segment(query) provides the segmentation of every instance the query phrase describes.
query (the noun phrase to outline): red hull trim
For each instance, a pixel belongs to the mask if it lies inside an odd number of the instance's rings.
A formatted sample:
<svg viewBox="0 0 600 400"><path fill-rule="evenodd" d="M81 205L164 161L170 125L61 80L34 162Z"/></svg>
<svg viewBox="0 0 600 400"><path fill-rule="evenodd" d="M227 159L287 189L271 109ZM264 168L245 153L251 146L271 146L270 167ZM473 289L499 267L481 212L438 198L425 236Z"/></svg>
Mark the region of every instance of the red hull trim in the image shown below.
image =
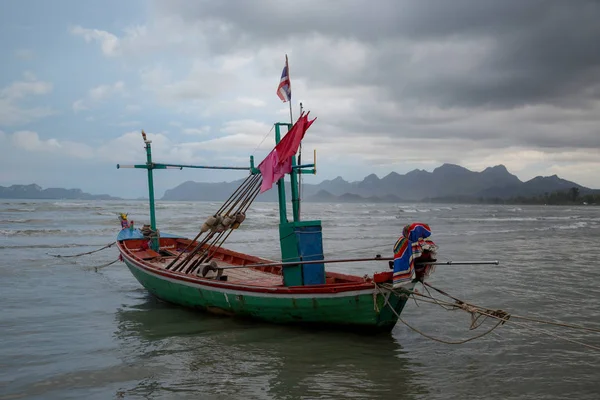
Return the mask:
<svg viewBox="0 0 600 400"><path fill-rule="evenodd" d="M370 281L343 283L337 283L320 285L285 287L270 287L234 284L193 277L179 272L169 271L155 267L148 263L133 256L127 247L118 241L118 248L123 257L128 259L132 263L141 268L149 272L176 280L193 283L199 285L210 287L232 290L242 290L248 292L278 294L322 294L347 292L374 288L374 284ZM363 279L357 276L338 274L334 274L341 277L346 276L351 279ZM249 258L255 259L256 257L249 256ZM270 260L263 260L267 262Z"/></svg>

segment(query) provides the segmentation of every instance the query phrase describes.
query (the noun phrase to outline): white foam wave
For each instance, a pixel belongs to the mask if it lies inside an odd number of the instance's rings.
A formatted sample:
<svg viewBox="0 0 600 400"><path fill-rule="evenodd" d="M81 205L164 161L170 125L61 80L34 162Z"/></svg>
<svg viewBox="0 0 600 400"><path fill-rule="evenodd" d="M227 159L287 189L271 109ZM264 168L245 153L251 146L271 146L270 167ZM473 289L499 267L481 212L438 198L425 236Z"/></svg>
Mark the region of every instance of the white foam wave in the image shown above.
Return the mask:
<svg viewBox="0 0 600 400"><path fill-rule="evenodd" d="M90 237L114 234L116 236L118 230L111 228L105 229L86 230L52 229L17 229L13 230L9 229L0 229L0 236L10 237L17 236L75 236L79 237L90 236Z"/></svg>
<svg viewBox="0 0 600 400"><path fill-rule="evenodd" d="M65 208L66 207L72 208L73 207L88 207L93 205L90 203L67 202L53 202L52 205L59 207Z"/></svg>

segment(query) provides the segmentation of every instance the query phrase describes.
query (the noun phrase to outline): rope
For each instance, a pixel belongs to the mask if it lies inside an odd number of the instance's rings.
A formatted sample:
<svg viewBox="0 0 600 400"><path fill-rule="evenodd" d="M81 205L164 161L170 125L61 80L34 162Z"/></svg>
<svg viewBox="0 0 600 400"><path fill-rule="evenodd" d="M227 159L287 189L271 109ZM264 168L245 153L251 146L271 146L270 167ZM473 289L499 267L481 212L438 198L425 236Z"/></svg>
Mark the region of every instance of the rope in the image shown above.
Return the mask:
<svg viewBox="0 0 600 400"><path fill-rule="evenodd" d="M254 155L254 154L262 144L267 137L271 133L274 128L275 125L272 125L271 128L267 134L266 134L258 145L251 154Z"/></svg>
<svg viewBox="0 0 600 400"><path fill-rule="evenodd" d="M242 212L245 214L250 206L253 202L260 192L260 185L258 185L249 193L242 203ZM212 246L208 248L206 253L201 262L210 262L216 253L217 248L221 247L224 242L231 234L234 230L229 230L229 231L222 240L217 246L213 248ZM209 252L212 247L212 253Z"/></svg>
<svg viewBox="0 0 600 400"><path fill-rule="evenodd" d="M109 266L112 265L120 260L118 257L117 259L113 261L99 266L91 267L95 272L98 272L98 270Z"/></svg>
<svg viewBox="0 0 600 400"><path fill-rule="evenodd" d="M140 230L140 231L144 237L148 239L157 237L160 235L159 234L158 230L153 230L150 225L143 225L143 226Z"/></svg>
<svg viewBox="0 0 600 400"><path fill-rule="evenodd" d="M453 341L437 338L423 332L409 324L401 318L400 314L392 307L388 300L387 296L382 294L386 306L388 306L397 317L399 321L415 332L427 338L441 343L448 344L463 344L468 342L482 337L489 334L504 322L506 321L502 320L498 321L498 323L493 326L488 330L480 334L463 340L457 341ZM376 290L379 291L379 285L374 283ZM398 295L397 291L391 290L391 293ZM399 295L402 296L403 294Z"/></svg>
<svg viewBox="0 0 600 400"><path fill-rule="evenodd" d="M255 174L247 177L221 206L217 212L204 223L200 231L196 236L193 241L188 244L166 268L167 269L188 274L195 272L198 267L203 263L211 260L218 248L220 248L234 230L238 228L240 224L245 218L245 214L249 207L259 194L262 181L262 176ZM181 256L186 253L192 246L194 242L198 244L180 261ZM199 242L196 240L206 231L206 236Z"/></svg>
<svg viewBox="0 0 600 400"><path fill-rule="evenodd" d="M595 350L600 352L600 347L584 343L577 340L567 338L542 329L532 327L528 325L511 320L514 316L501 310L492 310L482 307L464 302L448 294L442 290L434 287L426 283L422 283L425 285L448 297L453 299L457 303L452 303L419 293L412 291L406 291L414 296L418 296L433 300L434 301L422 301L440 305L441 304L448 305L450 308L443 307L448 310L459 309L470 312L472 316L475 314L481 314L476 318L472 319L472 330L482 324L473 327L473 325L481 315L499 320L498 324L504 324L505 322L552 337L557 338ZM593 328L589 328L581 326L525 317L516 316L518 318L532 322L537 322L575 329L597 332L600 330ZM412 329L409 325L398 316L399 320ZM398 294L393 289L392 292ZM497 324L492 330L498 326Z"/></svg>
<svg viewBox="0 0 600 400"><path fill-rule="evenodd" d="M554 334L545 330L539 328L535 328L527 325L512 321L510 321L512 324L528 329L559 339L565 340L572 343L578 344L591 349L598 351L600 351L600 347L595 346L591 345L572 339L567 338L559 335ZM497 318L496 316L488 315L493 318ZM482 314L487 315L486 313L482 312Z"/></svg>
<svg viewBox="0 0 600 400"><path fill-rule="evenodd" d="M568 328L579 330L583 330L598 333L600 333L600 329L596 328L587 327L580 325L558 322L559 321L546 320L524 316L516 315L511 313L511 318L515 319L519 319L531 322L534 322L551 325ZM442 290L434 287L427 283L423 283L424 285L429 287L446 296L453 299L453 300L461 302L462 301L448 294Z"/></svg>
<svg viewBox="0 0 600 400"><path fill-rule="evenodd" d="M436 338L421 331L417 329L410 325L399 316L398 317L399 321L400 321L409 328L419 334L434 341L446 344L463 344L468 342L482 337L489 334L494 330L500 325L504 322L501 320L487 331L483 333L470 338L465 339L460 341L452 341Z"/></svg>
<svg viewBox="0 0 600 400"><path fill-rule="evenodd" d="M569 328L574 329L584 330L592 332L600 333L600 329L594 328L565 323L557 322L549 320L542 320L529 317L522 316L516 315L512 315L512 318L524 320L532 322L536 322L551 325Z"/></svg>
<svg viewBox="0 0 600 400"><path fill-rule="evenodd" d="M115 241L101 248L96 250L78 254L72 255L55 255L47 253L48 255L59 258L63 258L78 257L80 256L92 254L108 248L109 248L117 242Z"/></svg>

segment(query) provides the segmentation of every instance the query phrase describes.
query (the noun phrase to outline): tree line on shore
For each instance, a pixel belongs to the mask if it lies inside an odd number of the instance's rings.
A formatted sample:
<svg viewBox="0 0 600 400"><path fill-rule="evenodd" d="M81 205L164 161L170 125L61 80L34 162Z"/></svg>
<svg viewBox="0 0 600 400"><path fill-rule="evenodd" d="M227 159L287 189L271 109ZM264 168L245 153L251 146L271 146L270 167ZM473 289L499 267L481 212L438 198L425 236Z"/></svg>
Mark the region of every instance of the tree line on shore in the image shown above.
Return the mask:
<svg viewBox="0 0 600 400"><path fill-rule="evenodd" d="M472 198L459 196L433 199L426 199L435 202L454 202L469 203L492 204L506 204L539 205L600 205L600 193L589 193L581 194L579 188L575 187L571 187L570 189L551 192L547 192L543 194L531 196L518 196L506 198L496 197L482 197Z"/></svg>

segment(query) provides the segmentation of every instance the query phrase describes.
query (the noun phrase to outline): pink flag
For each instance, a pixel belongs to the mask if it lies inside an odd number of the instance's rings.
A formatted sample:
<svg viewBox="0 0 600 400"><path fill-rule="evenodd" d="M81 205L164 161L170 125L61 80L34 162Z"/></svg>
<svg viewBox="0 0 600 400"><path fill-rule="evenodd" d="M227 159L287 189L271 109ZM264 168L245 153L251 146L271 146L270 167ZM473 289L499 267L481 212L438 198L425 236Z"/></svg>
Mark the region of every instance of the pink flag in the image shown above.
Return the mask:
<svg viewBox="0 0 600 400"><path fill-rule="evenodd" d="M308 129L316 119L316 118L311 121L307 121L310 112L306 114L302 113L300 117L290 130L276 146L279 156L279 163L283 162L288 158L293 156L298 150L300 143Z"/></svg>
<svg viewBox="0 0 600 400"><path fill-rule="evenodd" d="M262 182L260 192L261 193L271 189L272 185L280 179L287 173L290 173L292 169L290 156L284 163L279 163L278 153L274 148L265 159L259 164L258 168L261 172L262 178Z"/></svg>
<svg viewBox="0 0 600 400"><path fill-rule="evenodd" d="M292 171L291 158L297 151L302 140L307 130L316 119L308 121L308 114L303 113L290 130L276 146L259 165L258 168L261 172L262 178L261 193L271 188L274 183Z"/></svg>

